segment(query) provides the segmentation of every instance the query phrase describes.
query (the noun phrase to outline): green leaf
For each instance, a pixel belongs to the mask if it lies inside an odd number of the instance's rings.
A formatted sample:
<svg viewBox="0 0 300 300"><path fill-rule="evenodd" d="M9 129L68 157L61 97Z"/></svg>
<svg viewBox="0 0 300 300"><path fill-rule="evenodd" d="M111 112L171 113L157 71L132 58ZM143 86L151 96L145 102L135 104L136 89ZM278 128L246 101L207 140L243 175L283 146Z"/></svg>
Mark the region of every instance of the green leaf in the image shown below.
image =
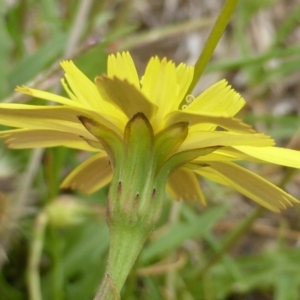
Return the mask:
<svg viewBox="0 0 300 300"><path fill-rule="evenodd" d="M16 65L10 72L8 75L8 80L10 84L11 89L15 88L15 86L24 84L32 79L36 76L48 66L56 59L63 50L65 46L66 38L66 34L61 34L52 38L49 42L42 46L32 55L26 57L18 63Z"/></svg>
<svg viewBox="0 0 300 300"><path fill-rule="evenodd" d="M166 252L174 250L177 248L188 239L193 239L198 238L202 236L223 216L226 211L226 205L210 208L201 213L198 218L192 221L188 222L180 221L171 226L167 232L158 239L152 242L145 248L141 255L140 262L143 264L147 264L152 260L162 255L166 254Z"/></svg>

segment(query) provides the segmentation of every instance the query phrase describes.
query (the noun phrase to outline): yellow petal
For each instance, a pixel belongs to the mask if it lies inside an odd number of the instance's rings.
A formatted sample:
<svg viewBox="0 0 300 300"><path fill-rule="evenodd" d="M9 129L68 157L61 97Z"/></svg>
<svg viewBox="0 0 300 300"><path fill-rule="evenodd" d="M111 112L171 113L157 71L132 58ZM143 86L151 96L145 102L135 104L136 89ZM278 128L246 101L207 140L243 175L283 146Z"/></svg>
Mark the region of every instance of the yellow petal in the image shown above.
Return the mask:
<svg viewBox="0 0 300 300"><path fill-rule="evenodd" d="M92 193L101 188L105 186L111 181L112 177L112 169L108 158L106 154L102 152L91 157L83 163L76 168L72 173L68 175L61 185L61 188L66 189L77 189L82 192L88 194Z"/></svg>
<svg viewBox="0 0 300 300"><path fill-rule="evenodd" d="M257 175L233 163L226 162L206 162L211 168L208 175L206 168L199 168L196 172L213 180L217 179L216 181L232 187L242 194L263 206L275 212L279 212L280 210L292 205L294 203L299 203L298 200L276 186ZM213 176L209 175L213 173Z"/></svg>
<svg viewBox="0 0 300 300"><path fill-rule="evenodd" d="M102 99L95 84L89 79L76 67L72 61L65 61L61 63L62 68L66 71L65 77L69 86L70 86L71 90L68 87L66 83L62 81L63 86L71 98L81 104L84 108L96 111L100 114L110 115L116 119L124 120L124 114L120 111L116 109L112 104Z"/></svg>
<svg viewBox="0 0 300 300"><path fill-rule="evenodd" d="M118 53L115 55L112 54L108 56L107 76L111 78L116 77L122 80L126 79L129 83L133 84L137 89L140 89L140 86L139 79L135 65L129 52L121 52L123 53Z"/></svg>
<svg viewBox="0 0 300 300"><path fill-rule="evenodd" d="M262 161L271 163L285 166L300 169L300 151L295 150L276 147L265 147L261 148L242 146L235 146L234 148L250 156L251 157L258 159Z"/></svg>
<svg viewBox="0 0 300 300"><path fill-rule="evenodd" d="M174 105L174 109L178 109L180 104L188 89L193 78L194 71L194 67L192 66L188 66L183 63L182 63L177 66L176 71L178 88L177 95L177 100L175 104Z"/></svg>
<svg viewBox="0 0 300 300"><path fill-rule="evenodd" d="M21 127L29 129L46 129L57 130L71 133L76 132L80 135L85 135L87 132L81 124L77 118L79 110L73 108L61 107L56 107L34 106L23 104L0 104L0 114L1 124L8 126L17 127Z"/></svg>
<svg viewBox="0 0 300 300"><path fill-rule="evenodd" d="M0 138L4 139L6 145L10 148L16 149L37 148L51 147L62 146L77 149L89 151L99 151L99 148L93 148L83 139L81 137L74 134L58 131L51 130L33 129L19 129L15 130L1 131L0 134Z"/></svg>
<svg viewBox="0 0 300 300"><path fill-rule="evenodd" d="M176 105L177 91L177 77L175 65L172 61L168 61L164 58L161 62L158 57L152 57L149 62L146 68L145 73L142 79L142 91L145 96L153 103L159 107L159 109L154 117L153 124L159 124L163 119L166 114L171 111L174 105L177 109L178 103Z"/></svg>
<svg viewBox="0 0 300 300"><path fill-rule="evenodd" d="M124 114L118 110L113 106L109 103L102 100L95 85L93 85L97 92L97 97L96 106L92 103L84 103L76 96L70 90L65 81L62 78L61 82L69 96L72 100L51 93L30 88L24 86L16 88L16 91L25 94L41 99L52 101L61 104L66 105L70 107L81 109L90 110L94 112L98 112L100 114L104 116L109 120L113 120L112 124L113 123L121 124L122 129L126 121Z"/></svg>
<svg viewBox="0 0 300 300"><path fill-rule="evenodd" d="M109 128L121 135L123 134L124 123L120 120L113 117L102 114L101 115L89 110L80 109L75 107L37 106L22 104L16 104L7 103L3 104L0 104L0 116L1 124L7 126L31 129L46 129L55 130L72 133L83 136L90 139L92 136L84 127L78 119L78 116L84 116L95 119L102 123Z"/></svg>
<svg viewBox="0 0 300 300"><path fill-rule="evenodd" d="M206 164L203 164L199 166L199 164L197 164L191 163L187 164L189 168L193 170L195 173L200 175L210 180L225 186L230 186L223 176L222 176L212 168Z"/></svg>
<svg viewBox="0 0 300 300"><path fill-rule="evenodd" d="M237 134L229 132L221 131L202 131L198 132L193 132L189 133L187 137L181 146L178 151L184 151L193 149L200 148L215 146L226 146L243 145L247 145L261 147L272 145L274 144L274 141L269 137L262 134Z"/></svg>
<svg viewBox="0 0 300 300"><path fill-rule="evenodd" d="M221 80L207 89L197 97L195 99L192 103L187 106L185 110L189 112L197 112L205 114L207 113L212 114L221 114L222 116L233 117L245 104L244 99L229 86L226 80Z"/></svg>
<svg viewBox="0 0 300 300"><path fill-rule="evenodd" d="M174 111L166 116L166 125L168 125L179 122L188 122L191 126L195 126L192 130L196 131L197 130L201 130L205 131L212 130L218 126L231 131L239 133L245 133L247 134L255 132L250 125L244 123L239 119L228 117L204 113L206 114L186 112L188 111L186 110L182 111Z"/></svg>
<svg viewBox="0 0 300 300"><path fill-rule="evenodd" d="M113 79L103 76L96 78L96 82L99 92L103 99L113 104L117 107L130 119L136 114L140 112L144 114L149 120L157 109L157 107L146 99L144 95L134 86L127 81L123 81L115 77Z"/></svg>
<svg viewBox="0 0 300 300"><path fill-rule="evenodd" d="M88 104L85 104L81 103L80 99L76 96L70 88L68 84L66 79L65 78L61 78L61 80L60 80L63 87L65 91L68 95L71 100L76 104L81 106L85 106Z"/></svg>
<svg viewBox="0 0 300 300"><path fill-rule="evenodd" d="M199 157L193 161L193 163L197 163L198 161L201 165L202 164L207 161L228 161L245 160L249 160L249 156L238 151L230 147L226 147L222 147L214 152L202 157L203 156ZM254 159L251 161L257 161L255 162L259 161Z"/></svg>
<svg viewBox="0 0 300 300"><path fill-rule="evenodd" d="M170 175L167 182L167 190L174 200L178 200L182 199L189 200L196 200L200 201L205 206L205 198L200 188L199 182L194 172L185 168L179 168Z"/></svg>
<svg viewBox="0 0 300 300"><path fill-rule="evenodd" d="M65 77L71 89L76 96L78 100L82 105L86 105L90 107L96 108L101 110L101 98L94 83L83 74L75 65L72 61L61 61L61 66L64 70L66 72Z"/></svg>
<svg viewBox="0 0 300 300"><path fill-rule="evenodd" d="M19 86L14 90L20 93L32 96L37 98L52 101L61 104L69 106L73 106L79 108L84 108L84 106L82 104L74 102L74 101L64 97L56 95L52 93L31 88L24 86Z"/></svg>
<svg viewBox="0 0 300 300"><path fill-rule="evenodd" d="M193 161L194 162L200 162L202 165L204 161L224 161L222 160L229 161L234 161L241 160L255 162L259 163L264 162L264 161L246 154L234 148L238 146L229 147L225 146L226 147L222 147L213 153L210 154L205 157L200 157ZM258 152L261 147L256 147L255 148Z"/></svg>

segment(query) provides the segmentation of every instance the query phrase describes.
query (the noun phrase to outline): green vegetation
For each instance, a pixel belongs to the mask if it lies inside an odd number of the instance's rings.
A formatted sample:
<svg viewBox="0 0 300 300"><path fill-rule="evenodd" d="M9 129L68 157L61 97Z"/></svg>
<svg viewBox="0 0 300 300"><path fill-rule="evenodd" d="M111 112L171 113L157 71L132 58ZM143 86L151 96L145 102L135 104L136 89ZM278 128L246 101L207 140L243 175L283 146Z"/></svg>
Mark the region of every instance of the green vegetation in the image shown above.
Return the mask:
<svg viewBox="0 0 300 300"><path fill-rule="evenodd" d="M278 215L268 212L227 188L206 181L201 183L209 203L205 208L192 201L183 203L167 198L159 224L144 248L123 290L122 299L169 300L211 300L252 299L298 300L300 292L299 207L293 207ZM221 7L214 7L211 1L99 1L17 0L1 1L0 36L0 102L31 103L45 103L13 92L15 85L24 85L63 94L59 80L63 76L58 63L64 59L72 59L83 72L92 78L105 72L107 55L118 50L130 50L142 71L149 58L154 55L194 64ZM81 151L62 148L27 150L10 150L1 142L0 147L0 300L39 300L38 296L28 297L28 278L34 278L33 282L41 286L43 300L90 300L95 294L105 269L108 247L108 231L105 221L106 188L88 196L72 191L60 191L59 186L65 176L90 154ZM221 78L226 78L246 99L248 105L240 116L260 131L273 136L279 145L299 150L300 102L299 72L300 66L299 16L300 4L292 0L271 0L249 1L241 0L228 28L196 89L201 90ZM266 177L300 199L300 176L292 169L251 164L249 168ZM71 221L58 219L61 212L70 212L73 203L80 203L84 215ZM45 220L40 216L54 203L59 203L53 219ZM41 256L29 254L35 242L40 242Z"/></svg>

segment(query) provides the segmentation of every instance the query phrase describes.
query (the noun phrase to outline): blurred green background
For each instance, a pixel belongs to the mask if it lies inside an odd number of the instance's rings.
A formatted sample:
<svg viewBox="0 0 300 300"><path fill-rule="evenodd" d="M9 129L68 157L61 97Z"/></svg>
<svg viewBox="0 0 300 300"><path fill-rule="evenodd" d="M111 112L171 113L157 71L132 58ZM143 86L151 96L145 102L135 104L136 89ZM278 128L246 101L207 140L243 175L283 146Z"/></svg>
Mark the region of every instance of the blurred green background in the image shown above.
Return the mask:
<svg viewBox="0 0 300 300"><path fill-rule="evenodd" d="M160 221L141 254L123 290L122 299L186 300L255 299L295 300L300 299L299 207L291 208L279 215L267 212L231 190L203 180L201 184L208 201L207 208L193 201L175 202L167 196ZM7 103L42 103L37 100L14 93L15 85L25 85L62 94L59 79L63 76L58 63L64 59L72 59L80 69L92 79L106 72L107 54L128 49L134 58L141 74L149 58L155 55L194 65L224 1L200 0L127 0L94 1L90 0L0 0L0 100ZM0 300L28 300L26 277L32 271L28 261L34 235L40 225L38 216L52 203L58 203L66 212L73 201L82 201L89 209L89 213L75 224L64 226L53 224L46 226L42 256L36 267L40 275L43 300L91 300L104 272L108 247L108 232L105 222L105 202L107 188L88 196L71 191L60 191L59 184L68 173L88 157L88 153L62 148L39 150L8 150L1 141L0 148ZM223 77L248 101L240 116L258 130L274 137L278 145L300 150L299 126L300 122L300 25L300 2L295 0L240 0L238 7L205 73L195 90L197 94ZM248 165L250 169L267 178L300 199L300 174L290 169L271 166Z"/></svg>

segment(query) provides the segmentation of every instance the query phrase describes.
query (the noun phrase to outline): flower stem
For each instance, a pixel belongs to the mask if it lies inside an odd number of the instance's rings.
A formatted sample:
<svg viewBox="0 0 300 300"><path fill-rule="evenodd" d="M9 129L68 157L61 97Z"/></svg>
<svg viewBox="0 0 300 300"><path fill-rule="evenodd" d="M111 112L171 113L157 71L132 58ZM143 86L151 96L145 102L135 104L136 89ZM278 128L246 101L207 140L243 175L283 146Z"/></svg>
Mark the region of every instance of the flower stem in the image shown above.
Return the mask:
<svg viewBox="0 0 300 300"><path fill-rule="evenodd" d="M42 300L42 296L40 288L40 283L39 266L41 258L44 241L45 230L48 220L47 216L45 212L41 212L37 217L35 224L33 238L32 243L30 248L29 259L27 267L27 282L29 297L30 300Z"/></svg>
<svg viewBox="0 0 300 300"><path fill-rule="evenodd" d="M135 262L137 257L140 252L147 237L144 232L142 232L137 228L132 228L118 224L110 232L110 246L108 262L105 274L99 290L94 300L116 300L120 299L120 291L127 277Z"/></svg>
<svg viewBox="0 0 300 300"><path fill-rule="evenodd" d="M221 11L211 32L198 59L195 65L194 76L191 84L187 92L187 95L191 93L200 78L203 73L206 66L210 60L213 53L231 17L238 2L238 0L226 0L226 1ZM185 102L185 99L182 101Z"/></svg>

